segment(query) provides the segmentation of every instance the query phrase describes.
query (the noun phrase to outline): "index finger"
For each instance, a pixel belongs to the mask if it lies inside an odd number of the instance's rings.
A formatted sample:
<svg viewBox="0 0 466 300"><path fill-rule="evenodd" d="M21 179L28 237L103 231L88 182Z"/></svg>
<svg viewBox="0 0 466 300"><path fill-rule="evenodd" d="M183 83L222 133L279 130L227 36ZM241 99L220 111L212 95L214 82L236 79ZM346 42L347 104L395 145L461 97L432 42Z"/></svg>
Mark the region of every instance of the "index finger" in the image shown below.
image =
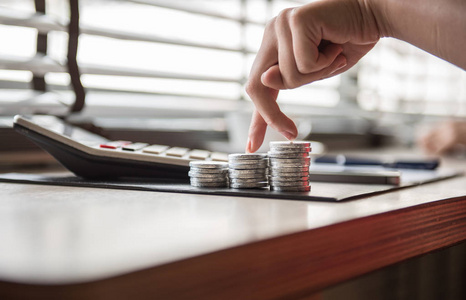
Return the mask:
<svg viewBox="0 0 466 300"><path fill-rule="evenodd" d="M295 125L292 120L287 117L280 109L276 101L278 90L272 89L263 85L261 78L262 74L272 66L278 64L278 54L276 34L273 27L273 21L266 28L261 46L254 61L246 88L246 90L254 103L257 111L266 123L289 139L294 139L298 133ZM249 137L255 139L253 131ZM261 140L257 148L262 144L262 140Z"/></svg>

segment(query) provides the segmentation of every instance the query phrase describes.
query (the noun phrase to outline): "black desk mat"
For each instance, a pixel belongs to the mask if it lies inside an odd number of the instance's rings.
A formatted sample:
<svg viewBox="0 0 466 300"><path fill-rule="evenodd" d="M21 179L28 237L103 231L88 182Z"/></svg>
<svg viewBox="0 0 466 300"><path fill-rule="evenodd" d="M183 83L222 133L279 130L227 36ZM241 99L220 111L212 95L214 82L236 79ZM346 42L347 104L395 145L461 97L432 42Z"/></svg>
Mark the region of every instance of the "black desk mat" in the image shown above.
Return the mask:
<svg viewBox="0 0 466 300"><path fill-rule="evenodd" d="M314 201L320 201L335 202L353 199L418 185L454 177L462 175L462 173L454 170L442 170L438 171L411 171L403 174L402 178L402 182L399 186L387 185L359 184L330 183L324 182L311 182L311 192L285 192L271 191L268 189L241 189L219 188L197 188L185 183L178 183L158 181L138 180L131 179L114 181L96 180L83 179L68 172L47 174L10 173L0 174L0 182L36 184L64 186L103 188L132 190L198 194L267 198L289 200Z"/></svg>

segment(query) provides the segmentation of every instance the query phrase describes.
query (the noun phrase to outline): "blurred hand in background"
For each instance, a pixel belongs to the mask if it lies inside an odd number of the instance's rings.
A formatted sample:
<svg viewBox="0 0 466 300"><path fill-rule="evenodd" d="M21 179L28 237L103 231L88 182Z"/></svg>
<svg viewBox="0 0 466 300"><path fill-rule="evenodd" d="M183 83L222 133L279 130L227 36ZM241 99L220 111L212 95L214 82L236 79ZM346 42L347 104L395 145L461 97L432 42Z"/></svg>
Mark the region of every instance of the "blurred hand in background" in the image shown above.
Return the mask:
<svg viewBox="0 0 466 300"><path fill-rule="evenodd" d="M452 151L456 148L461 145L466 146L466 120L464 121L447 121L439 124L425 134L420 137L418 141L419 146L424 149L427 153L436 155L440 155L445 154Z"/></svg>

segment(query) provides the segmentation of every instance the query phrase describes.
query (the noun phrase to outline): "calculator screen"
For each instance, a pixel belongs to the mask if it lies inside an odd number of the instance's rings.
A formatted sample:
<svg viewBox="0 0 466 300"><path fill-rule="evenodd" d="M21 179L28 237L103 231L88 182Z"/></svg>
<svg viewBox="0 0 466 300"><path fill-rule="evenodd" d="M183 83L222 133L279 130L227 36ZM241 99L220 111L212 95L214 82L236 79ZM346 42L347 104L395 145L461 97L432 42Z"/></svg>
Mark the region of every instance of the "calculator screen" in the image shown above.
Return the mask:
<svg viewBox="0 0 466 300"><path fill-rule="evenodd" d="M55 117L51 116L35 116L28 119L32 122L51 131L67 137L82 144L91 145L98 143L107 142L108 140L103 137L77 127L67 124L61 120Z"/></svg>

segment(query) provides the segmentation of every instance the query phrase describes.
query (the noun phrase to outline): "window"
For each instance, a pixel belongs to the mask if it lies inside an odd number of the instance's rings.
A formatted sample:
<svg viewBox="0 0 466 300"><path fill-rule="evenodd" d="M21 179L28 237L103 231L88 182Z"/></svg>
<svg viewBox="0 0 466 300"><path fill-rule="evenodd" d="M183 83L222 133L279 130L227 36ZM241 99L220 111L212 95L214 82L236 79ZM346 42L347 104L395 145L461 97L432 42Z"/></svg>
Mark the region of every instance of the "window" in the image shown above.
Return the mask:
<svg viewBox="0 0 466 300"><path fill-rule="evenodd" d="M394 39L383 39L376 46L359 64L358 77L358 102L362 108L371 111L427 115L460 116L466 116L466 74L463 70L410 45Z"/></svg>
<svg viewBox="0 0 466 300"><path fill-rule="evenodd" d="M300 3L296 1L234 0L219 1L207 0L185 1L80 1L80 28L79 49L77 58L82 75L81 80L87 92L89 110L96 112L99 106L102 113L118 108L147 109L184 109L188 106L195 111L215 111L235 108L249 101L244 91L244 83L261 40L264 26L267 20L284 8ZM5 107L3 113L16 113L19 108L24 109L24 101L36 105L42 101L61 102L69 105L73 98L69 90L70 78L66 71L68 4L64 1L46 1L46 15L35 14L34 0L4 1L0 9L0 37L10 42L0 50L0 78L4 91L9 90L7 99L11 99L11 88L16 89L17 100L10 102L10 111ZM335 89L339 81L335 79L295 91L282 92L280 101L287 103L334 105L338 100L338 94ZM31 82L33 74L44 75L48 93L33 93L34 97L26 100L31 94L25 93ZM36 36L38 32L47 33L48 44L46 56L36 55ZM108 92L121 92L109 97Z"/></svg>
<svg viewBox="0 0 466 300"><path fill-rule="evenodd" d="M88 115L107 116L129 115L133 116L182 115L194 114L222 116L225 111L236 110L251 104L244 90L244 83L261 40L265 22L284 8L299 5L308 1L252 0L120 0L80 0L80 35L77 59L82 76L81 80L87 92L87 105L84 113ZM339 114L348 104L362 111L422 114L465 115L466 111L466 76L464 72L407 44L391 39L384 39L355 68L341 76L314 83L292 91L282 91L278 100L286 107L299 107L293 111L302 112L301 106L329 108L329 114ZM69 2L60 0L1 0L0 5L0 40L5 41L0 48L0 114L7 115L23 112L46 112L63 114L74 101L66 66L69 14ZM45 55L37 54L37 33L47 34L47 50ZM42 77L47 85L46 92L31 89L34 77ZM35 3L46 3L46 14L36 13Z"/></svg>

